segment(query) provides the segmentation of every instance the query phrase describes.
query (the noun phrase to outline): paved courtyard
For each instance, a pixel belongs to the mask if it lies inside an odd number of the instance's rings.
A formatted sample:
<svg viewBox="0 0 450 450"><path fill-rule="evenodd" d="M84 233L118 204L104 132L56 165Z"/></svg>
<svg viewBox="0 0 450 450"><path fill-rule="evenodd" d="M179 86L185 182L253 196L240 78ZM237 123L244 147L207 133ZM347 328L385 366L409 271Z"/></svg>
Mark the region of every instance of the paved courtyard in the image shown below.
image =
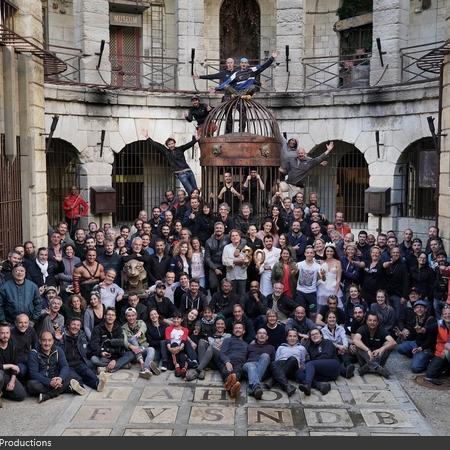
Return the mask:
<svg viewBox="0 0 450 450"><path fill-rule="evenodd" d="M299 391L289 399L280 389L265 390L263 399L259 401L247 396L244 386L239 400L230 399L224 390L218 372L208 370L205 380L189 382L174 377L173 372L167 372L148 380L139 379L137 368L111 374L105 391L101 393L91 391L84 397L65 395L37 406L35 399L28 399L20 404L5 402L1 414L0 434L77 435L119 436L184 435L190 436L207 435L246 435L250 436L265 435L313 436L330 435L433 435L432 430L396 379L384 380L376 375L356 376L350 380L340 379L333 385L331 392L324 397L315 390L309 398Z"/></svg>

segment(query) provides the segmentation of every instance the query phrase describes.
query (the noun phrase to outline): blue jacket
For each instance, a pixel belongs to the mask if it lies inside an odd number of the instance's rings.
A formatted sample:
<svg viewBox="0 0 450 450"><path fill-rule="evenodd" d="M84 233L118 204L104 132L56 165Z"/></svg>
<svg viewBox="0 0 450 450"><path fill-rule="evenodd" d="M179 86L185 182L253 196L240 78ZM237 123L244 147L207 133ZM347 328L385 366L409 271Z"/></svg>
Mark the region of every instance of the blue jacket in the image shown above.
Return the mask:
<svg viewBox="0 0 450 450"><path fill-rule="evenodd" d="M42 352L42 348L38 345L36 349L31 350L28 357L28 362L29 376L30 380L36 380L45 386L49 387L51 379L55 377L61 377L65 381L70 375L70 369L63 350L59 347L54 346L48 356Z"/></svg>
<svg viewBox="0 0 450 450"><path fill-rule="evenodd" d="M17 315L23 313L27 314L32 321L36 321L40 316L42 308L42 301L36 284L29 280L25 279L23 284L19 285L12 279L4 283L0 290L0 321L6 321L13 324Z"/></svg>
<svg viewBox="0 0 450 450"><path fill-rule="evenodd" d="M270 57L263 63L256 66L250 67L246 69L239 69L236 71L227 79L216 88L217 91L224 90L228 85L239 91L247 89L253 86L256 82L256 76L268 68L274 62L274 58Z"/></svg>

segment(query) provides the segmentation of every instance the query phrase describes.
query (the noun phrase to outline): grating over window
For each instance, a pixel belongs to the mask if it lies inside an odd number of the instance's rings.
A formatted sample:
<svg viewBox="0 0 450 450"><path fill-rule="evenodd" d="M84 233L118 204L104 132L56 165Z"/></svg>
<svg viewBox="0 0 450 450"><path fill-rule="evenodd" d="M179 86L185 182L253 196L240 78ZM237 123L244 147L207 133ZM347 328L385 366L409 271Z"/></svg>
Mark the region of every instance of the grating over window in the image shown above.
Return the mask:
<svg viewBox="0 0 450 450"><path fill-rule="evenodd" d="M144 209L148 211L154 206L158 206L163 201L166 190L175 188L175 179L164 156L153 150L150 144L145 141L138 141L125 146L115 157L113 171L113 186L116 191L116 213L113 218L115 224L131 223L137 218L140 210Z"/></svg>
<svg viewBox="0 0 450 450"><path fill-rule="evenodd" d="M345 221L351 224L352 228L364 228L367 224L367 216L364 212L364 192L369 186L369 175L368 166L363 154L354 146L342 141L335 141L335 147L327 161L327 165L314 168L310 174L306 185L305 200L311 192L317 192L321 210L331 221L337 211L343 212ZM314 157L320 155L325 149L325 145L321 144L308 155Z"/></svg>
<svg viewBox="0 0 450 450"><path fill-rule="evenodd" d="M55 226L59 221L64 220L64 212L62 208L64 197L68 194L70 189L73 185L77 185L77 167L79 163L78 152L76 148L71 144L61 139L57 139L53 138L49 149L46 155L47 173L47 197L48 221L51 226Z"/></svg>
<svg viewBox="0 0 450 450"><path fill-rule="evenodd" d="M7 0L0 0L0 26L4 27L14 32L14 17L17 9L12 3Z"/></svg>
<svg viewBox="0 0 450 450"><path fill-rule="evenodd" d="M22 210L21 187L21 172L20 159L19 138L17 138L17 155L12 163L5 157L5 137L2 133L0 136L0 261L6 258L8 253L17 245L22 242Z"/></svg>
<svg viewBox="0 0 450 450"><path fill-rule="evenodd" d="M434 147L433 139L427 137L410 144L404 152L399 162L399 173L402 179L403 200L402 203L402 215L404 216L427 219L435 219L436 215L436 180L438 179L437 164L437 154Z"/></svg>

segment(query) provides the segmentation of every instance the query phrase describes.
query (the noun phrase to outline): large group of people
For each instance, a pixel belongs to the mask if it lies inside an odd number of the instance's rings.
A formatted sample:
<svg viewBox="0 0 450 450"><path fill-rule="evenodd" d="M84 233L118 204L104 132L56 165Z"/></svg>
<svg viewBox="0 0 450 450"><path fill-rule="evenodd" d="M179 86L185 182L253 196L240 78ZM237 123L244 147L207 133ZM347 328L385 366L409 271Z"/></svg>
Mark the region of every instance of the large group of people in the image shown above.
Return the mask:
<svg viewBox="0 0 450 450"><path fill-rule="evenodd" d="M199 189L193 189L189 196L181 190L167 191L164 199L149 212L142 210L132 226L122 225L119 230L108 224L89 223L87 230L80 227L78 221L60 222L49 234L49 246L37 248L31 241L16 245L2 264L0 274L0 392L5 399L21 400L30 394L42 402L67 392L83 395L87 388L103 390L109 373L137 364L140 378L149 379L169 369L185 380L204 379L207 368L218 369L231 398L239 395L242 378L248 379L248 394L260 400L265 390L277 385L290 396L299 389L309 396L313 388L325 395L339 376L348 378L369 373L390 377L386 363L393 349L410 358L412 373L425 372L427 382L439 385L441 376L448 368L450 349L450 327L449 262L436 227L431 226L425 243L408 228L399 237L393 230L376 236L362 230L355 236L339 210L331 221L322 213L317 193L311 193L305 202L301 191L291 199L275 195L267 217L252 216L252 206L239 196L239 213L230 215L230 206L219 198L217 215L204 200ZM139 273L141 291L124 274L128 263Z"/></svg>

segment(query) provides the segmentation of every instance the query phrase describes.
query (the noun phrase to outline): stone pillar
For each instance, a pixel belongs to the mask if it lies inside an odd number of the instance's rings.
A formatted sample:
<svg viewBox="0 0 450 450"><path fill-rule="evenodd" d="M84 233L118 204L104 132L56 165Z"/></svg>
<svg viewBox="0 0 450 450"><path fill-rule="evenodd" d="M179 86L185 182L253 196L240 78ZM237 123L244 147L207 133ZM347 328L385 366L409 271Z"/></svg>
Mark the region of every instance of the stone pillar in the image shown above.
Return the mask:
<svg viewBox="0 0 450 450"><path fill-rule="evenodd" d="M40 134L45 132L44 107L44 69L42 59L28 56L23 54L18 56L18 89L19 129L21 148L22 229L23 235L23 240L32 240L37 247L47 245L48 241L47 235L48 229L45 142L45 137ZM39 0L17 0L15 3L20 11L15 20L15 29L18 34L32 38L34 42L43 43L42 4Z"/></svg>
<svg viewBox="0 0 450 450"><path fill-rule="evenodd" d="M440 233L444 241L446 251L450 253L450 54L447 54L444 59L443 76L443 89L442 98L443 102L442 117L442 133L447 135L441 138L440 174L439 183L439 210L438 225L440 229ZM450 3L447 8L446 16L447 30L446 39L450 39Z"/></svg>
<svg viewBox="0 0 450 450"><path fill-rule="evenodd" d="M279 92L287 91L297 91L303 89L303 66L301 62L304 54L304 32L305 28L304 11L304 0L277 0L276 46L279 52L279 55L277 60L280 64L274 72L274 78L275 90ZM289 45L289 67L290 77L286 69L286 57L285 53L286 45Z"/></svg>
<svg viewBox="0 0 450 450"><path fill-rule="evenodd" d="M409 0L374 0L373 5L373 35L371 64L370 85L383 85L399 83L401 80L401 61L400 48L407 46L408 38L409 12L410 3ZM387 53L383 55L384 67L382 67L378 53L376 39L381 38L382 50Z"/></svg>
<svg viewBox="0 0 450 450"><path fill-rule="evenodd" d="M176 15L178 54L178 89L187 90L193 90L194 86L191 74L191 67L190 63L191 57L191 49L195 48L196 51L195 56L195 61L203 61L204 57L204 0L177 0Z"/></svg>
<svg viewBox="0 0 450 450"><path fill-rule="evenodd" d="M80 60L80 74L81 82L87 83L106 84L110 84L111 74L111 67L109 59L109 44L110 40L109 31L109 4L108 0L74 0L75 30L75 46L81 50L83 54L87 55ZM95 53L99 53L102 40L106 40L99 71L96 70L99 58Z"/></svg>

